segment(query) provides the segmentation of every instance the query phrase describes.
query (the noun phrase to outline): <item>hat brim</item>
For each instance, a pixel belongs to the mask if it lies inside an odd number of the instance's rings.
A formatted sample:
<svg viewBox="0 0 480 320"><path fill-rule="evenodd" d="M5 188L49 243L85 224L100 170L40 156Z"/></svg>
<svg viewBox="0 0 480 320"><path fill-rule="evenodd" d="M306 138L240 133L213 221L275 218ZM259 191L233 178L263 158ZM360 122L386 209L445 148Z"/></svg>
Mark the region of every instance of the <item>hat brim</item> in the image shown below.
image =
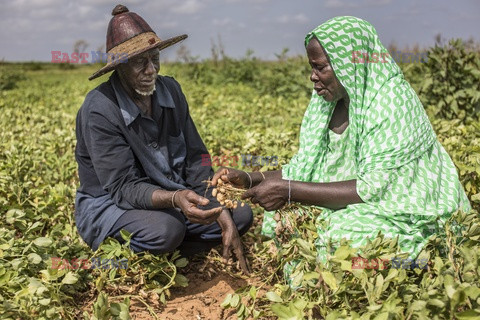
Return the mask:
<svg viewBox="0 0 480 320"><path fill-rule="evenodd" d="M88 79L92 80L114 70L119 64L124 63L129 60L145 52L155 48L162 50L179 42L187 38L189 35L184 34L179 36L173 37L163 41L157 42L148 46L139 49L132 52L127 53L127 57L123 57L122 59L113 59L110 61L103 67L91 75Z"/></svg>

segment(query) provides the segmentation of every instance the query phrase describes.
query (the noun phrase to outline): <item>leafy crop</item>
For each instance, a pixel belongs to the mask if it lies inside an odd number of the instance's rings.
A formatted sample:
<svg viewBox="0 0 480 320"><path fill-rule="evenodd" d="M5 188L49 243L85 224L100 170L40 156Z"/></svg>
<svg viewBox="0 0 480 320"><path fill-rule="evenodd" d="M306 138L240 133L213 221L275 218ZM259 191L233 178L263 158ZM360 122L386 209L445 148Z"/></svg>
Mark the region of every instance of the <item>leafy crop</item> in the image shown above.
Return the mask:
<svg viewBox="0 0 480 320"><path fill-rule="evenodd" d="M477 52L467 49L461 40L452 40L443 46L437 45L428 52L428 61L424 64L419 64L415 65L418 72L424 75L420 83L420 93L422 101L429 112L432 116L448 119L456 119L465 120L469 117L478 117L480 110L480 56Z"/></svg>
<svg viewBox="0 0 480 320"><path fill-rule="evenodd" d="M170 293L169 288L173 285L187 285L185 277L177 272L177 267L185 266L187 261L176 254L166 256L135 255L127 248L112 240L107 241L95 254L81 241L74 224L74 197L78 182L74 157L75 138L74 127L76 111L92 85L78 78L78 74L68 74L50 69L47 73L33 74L17 89L2 91L0 95L1 124L0 140L0 249L0 319L71 319L82 314L81 307L96 298L93 310L93 318L104 319L128 319L128 304L130 299L146 301L151 305L165 302ZM129 270L77 269L52 269L52 258L73 259L91 259L97 256L106 258L117 257L129 258ZM10 66L8 72L14 73L19 71ZM117 301L122 294L129 298ZM104 293L97 298L97 292ZM85 78L85 70L80 77Z"/></svg>
<svg viewBox="0 0 480 320"><path fill-rule="evenodd" d="M86 94L106 77L89 83L86 78L99 66L81 66L71 69L48 64L37 67L3 64L0 68L0 127L0 318L5 319L130 319L129 306L132 301L141 302L154 318L158 306L167 301L174 286L187 286L186 278L179 272L188 262L176 254L156 256L132 253L127 247L129 234L124 234L127 243L122 245L109 238L97 252L92 252L79 237L74 224L74 197L78 182L74 157L75 137L75 115ZM317 236L311 217L290 210L282 227L303 236L296 238L282 237L272 240L260 236L261 211L257 209L256 223L246 240L255 274L263 283L247 287L229 295L221 306L235 310L238 317L297 319L309 318L346 319L477 319L480 313L479 262L480 223L477 212L480 208L480 126L478 118L479 54L462 49L461 43L451 42L448 46L432 48L428 64L402 65L406 77L413 85L427 109L438 138L452 158L474 209L470 214L456 212L445 228L445 235L433 238L422 254L429 262L427 270L377 269L351 269L351 259L358 254L345 240L325 264L317 262L314 242ZM162 66L161 73L174 76L182 85L190 105L190 111L200 133L212 156L238 156L245 154L279 157L278 167L258 166L253 170L278 169L297 151L300 124L312 89L308 79L308 65L304 58L284 58L276 62L262 62L248 54L244 59L167 64ZM129 269L52 269L51 257L67 258L129 258ZM361 249L361 255L368 259L400 256L396 242L380 235ZM293 262L297 263L290 286L283 280L283 268ZM452 232L461 226L459 233Z"/></svg>

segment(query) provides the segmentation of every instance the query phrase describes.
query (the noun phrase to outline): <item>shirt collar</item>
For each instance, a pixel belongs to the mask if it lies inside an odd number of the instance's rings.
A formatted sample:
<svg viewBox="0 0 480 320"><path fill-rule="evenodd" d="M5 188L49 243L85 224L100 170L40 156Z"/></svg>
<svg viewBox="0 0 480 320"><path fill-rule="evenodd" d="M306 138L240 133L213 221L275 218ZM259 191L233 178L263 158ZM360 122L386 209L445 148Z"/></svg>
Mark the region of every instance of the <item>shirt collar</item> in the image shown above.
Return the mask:
<svg viewBox="0 0 480 320"><path fill-rule="evenodd" d="M126 125L130 125L140 114L140 110L135 104L125 91L118 77L117 72L114 72L110 79L113 89L114 89L119 106ZM156 84L155 82L156 89L154 92L152 100L154 104L152 108L162 107L167 108L175 108L175 105L172 96L163 82L161 77L157 75Z"/></svg>

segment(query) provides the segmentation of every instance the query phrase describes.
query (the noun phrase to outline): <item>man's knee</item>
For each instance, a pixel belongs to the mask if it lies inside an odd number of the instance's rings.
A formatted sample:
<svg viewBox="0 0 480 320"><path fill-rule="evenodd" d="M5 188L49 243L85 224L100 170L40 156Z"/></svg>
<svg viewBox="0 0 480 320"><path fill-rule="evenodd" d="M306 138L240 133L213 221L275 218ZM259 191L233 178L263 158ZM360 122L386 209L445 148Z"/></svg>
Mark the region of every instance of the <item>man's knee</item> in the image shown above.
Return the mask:
<svg viewBox="0 0 480 320"><path fill-rule="evenodd" d="M137 252L147 251L153 254L160 254L172 252L181 244L184 239L186 230L185 222L180 212L173 210L155 211L151 211L133 210L136 212L129 212L129 216L123 217L122 215L123 222L127 222L123 228L130 232L132 235L130 242L131 249Z"/></svg>
<svg viewBox="0 0 480 320"><path fill-rule="evenodd" d="M161 254L165 253L172 252L180 246L183 241L185 236L186 228L185 223L179 223L175 222L155 227L150 227L148 236L142 239L140 238L137 243L144 249L140 251L148 251L154 254Z"/></svg>

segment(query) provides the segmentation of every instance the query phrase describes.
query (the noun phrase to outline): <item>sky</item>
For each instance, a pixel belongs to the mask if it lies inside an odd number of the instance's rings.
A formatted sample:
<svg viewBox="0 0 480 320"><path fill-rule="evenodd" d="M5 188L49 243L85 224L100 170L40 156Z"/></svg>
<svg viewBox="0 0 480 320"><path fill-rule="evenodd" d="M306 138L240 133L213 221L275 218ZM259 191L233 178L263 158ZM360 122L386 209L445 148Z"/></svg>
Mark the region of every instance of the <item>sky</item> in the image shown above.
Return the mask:
<svg viewBox="0 0 480 320"><path fill-rule="evenodd" d="M236 58L244 57L248 49L253 50L253 56L262 59L273 59L287 47L290 55L305 54L303 40L307 33L330 18L341 15L351 15L367 20L375 27L384 46L394 43L400 48L417 44L424 48L433 45L435 35L440 33L446 39L454 38L473 39L480 43L480 0L425 0L421 1L407 0L402 1L388 0L294 0L290 1L272 0L158 0L152 1L130 0L0 0L0 60L13 61L50 61L52 57L51 51L72 52L74 43L78 40L85 40L88 44L85 52L95 51L105 44L106 31L113 7L118 3L122 3L145 19L160 38L164 39L186 33L190 37L181 43L190 51L192 56L202 59L211 57L212 42L218 44L220 39L227 55ZM161 56L163 60L175 60L180 44L163 50Z"/></svg>

